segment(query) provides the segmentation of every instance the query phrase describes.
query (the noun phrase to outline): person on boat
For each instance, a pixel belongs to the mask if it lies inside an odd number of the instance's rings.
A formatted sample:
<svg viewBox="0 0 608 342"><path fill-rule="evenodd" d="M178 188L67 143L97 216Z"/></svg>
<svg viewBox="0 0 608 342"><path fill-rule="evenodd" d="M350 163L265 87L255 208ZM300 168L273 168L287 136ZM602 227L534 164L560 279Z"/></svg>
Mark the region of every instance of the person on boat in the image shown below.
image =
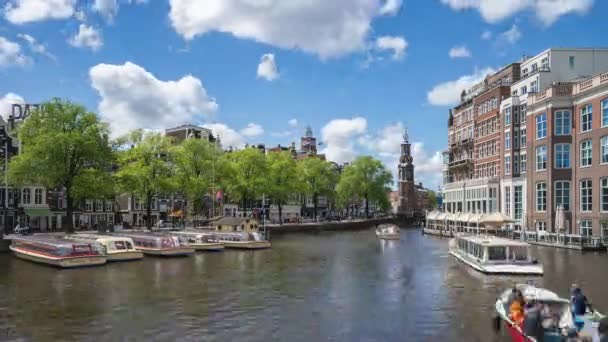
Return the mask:
<svg viewBox="0 0 608 342"><path fill-rule="evenodd" d="M581 289L577 287L573 291L573 295L571 299L573 310L574 315L580 316L585 315L588 301L586 296L583 293Z"/></svg>
<svg viewBox="0 0 608 342"><path fill-rule="evenodd" d="M509 316L512 321L518 325L522 324L524 317L524 309L525 301L521 291L518 290L515 298L510 305L509 312L510 310Z"/></svg>
<svg viewBox="0 0 608 342"><path fill-rule="evenodd" d="M531 301L525 305L524 312L523 330L526 335L533 337L538 340L544 336L543 329L541 323L541 312L543 307L542 304Z"/></svg>

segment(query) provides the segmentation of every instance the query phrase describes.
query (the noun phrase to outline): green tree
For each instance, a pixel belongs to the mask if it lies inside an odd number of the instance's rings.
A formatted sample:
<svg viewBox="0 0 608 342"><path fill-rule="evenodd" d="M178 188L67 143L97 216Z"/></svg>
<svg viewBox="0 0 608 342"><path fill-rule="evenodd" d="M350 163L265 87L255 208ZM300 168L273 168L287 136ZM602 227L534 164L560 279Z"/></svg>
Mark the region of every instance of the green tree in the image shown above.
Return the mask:
<svg viewBox="0 0 608 342"><path fill-rule="evenodd" d="M104 197L102 184L98 180L106 179L111 166L111 149L107 139L109 132L107 125L100 122L94 113L87 112L84 107L66 100L54 99L31 114L18 129L17 134L21 144L21 152L10 161L9 174L11 182L17 185L40 184L49 189L63 189L65 193L67 221L65 227L68 233L74 232L73 215L76 200Z"/></svg>
<svg viewBox="0 0 608 342"><path fill-rule="evenodd" d="M143 203L146 207L146 228L152 229L151 201L161 193L167 191L174 190L174 185L172 177L172 151L170 139L158 133L145 133L139 129L130 133L124 141L127 146L123 149L117 151L118 170L115 176L121 188L124 193L131 193L139 196L143 199Z"/></svg>
<svg viewBox="0 0 608 342"><path fill-rule="evenodd" d="M242 203L245 213L251 205L252 201L263 195L267 184L267 168L265 156L262 152L254 148L246 148L241 150L224 154L221 163L223 164L222 169L222 177L221 182L227 193L228 197Z"/></svg>
<svg viewBox="0 0 608 342"><path fill-rule="evenodd" d="M282 224L282 212L283 206L299 189L299 185L300 185L297 173L297 165L290 153L286 152L270 153L267 158L267 165L268 169L267 176L267 193L273 201L277 204L280 224Z"/></svg>
<svg viewBox="0 0 608 342"><path fill-rule="evenodd" d="M428 193L428 198L429 206L431 209L435 209L437 206L437 196L435 191L431 190L429 190Z"/></svg>
<svg viewBox="0 0 608 342"><path fill-rule="evenodd" d="M389 187L392 183L392 176L391 172L387 170L381 161L377 160L370 156L363 156L357 158L353 163L347 166L343 172L344 180L344 187L351 188L351 192L361 196L365 201L365 215L369 218L369 201L376 201L381 208L387 208L390 204L387 193Z"/></svg>
<svg viewBox="0 0 608 342"><path fill-rule="evenodd" d="M335 189L338 176L331 163L314 157L310 157L300 161L298 164L298 172L303 191L307 196L311 196L313 200L314 210L314 219L317 220L317 212L319 196L332 196Z"/></svg>
<svg viewBox="0 0 608 342"><path fill-rule="evenodd" d="M185 195L188 201L191 205L195 214L199 215L204 208L204 203L203 198L212 192L212 186L215 158L221 153L215 144L203 139L186 139L179 145L174 148L174 179L176 188Z"/></svg>
<svg viewBox="0 0 608 342"><path fill-rule="evenodd" d="M358 208L358 207L361 202L361 196L358 185L359 184L359 180L354 168L345 167L340 175L336 190L338 201L339 207L347 209L347 214L352 215L356 214L350 211L353 205ZM354 207L352 210L354 211Z"/></svg>

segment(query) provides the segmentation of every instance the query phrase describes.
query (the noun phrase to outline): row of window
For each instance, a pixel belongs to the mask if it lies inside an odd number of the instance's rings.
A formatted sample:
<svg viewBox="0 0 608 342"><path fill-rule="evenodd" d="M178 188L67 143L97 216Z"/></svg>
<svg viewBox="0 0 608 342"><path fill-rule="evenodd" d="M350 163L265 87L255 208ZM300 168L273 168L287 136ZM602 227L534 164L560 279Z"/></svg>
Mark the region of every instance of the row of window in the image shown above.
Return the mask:
<svg viewBox="0 0 608 342"><path fill-rule="evenodd" d="M496 117L492 117L494 118L488 119L476 125L477 134L476 134L478 138L483 137L496 132L500 129L500 126L498 122L498 118Z"/></svg>
<svg viewBox="0 0 608 342"><path fill-rule="evenodd" d="M593 236L592 221L590 220L581 220L580 225L580 233L582 236L589 237ZM608 237L608 223L602 221L601 226L601 237ZM545 221L536 221L536 227L537 231L546 231L547 225Z"/></svg>
<svg viewBox="0 0 608 342"><path fill-rule="evenodd" d="M498 142L496 139L493 140L481 143L476 146L477 150L477 157L479 158L483 158L496 155L498 154L498 150L497 146Z"/></svg>
<svg viewBox="0 0 608 342"><path fill-rule="evenodd" d="M522 174L527 172L527 154L518 155L520 154L513 154L513 168L511 168L511 156L506 154L505 159L505 175L510 175L512 170L514 175Z"/></svg>
<svg viewBox="0 0 608 342"><path fill-rule="evenodd" d="M481 104L477 105L477 115L482 115L492 110L493 110L497 109L499 104L498 102L498 98L496 97L492 97L492 98L488 100Z"/></svg>
<svg viewBox="0 0 608 342"><path fill-rule="evenodd" d="M571 168L571 144L567 143L563 143L561 144L555 144L554 153L554 167L557 169L564 169ZM591 139L580 142L580 167L588 167L592 165L593 147ZM536 147L536 171L544 171L547 167L547 149L546 145ZM600 164L608 164L608 135L600 138L600 148L599 152Z"/></svg>
<svg viewBox="0 0 608 342"><path fill-rule="evenodd" d="M468 122L473 121L473 108L471 107L455 115L455 120L456 126L459 126Z"/></svg>
<svg viewBox="0 0 608 342"><path fill-rule="evenodd" d="M22 189L22 204L32 204L32 193L30 188L26 188ZM43 194L44 192L42 188L36 188L34 191L34 200L33 204L43 204Z"/></svg>
<svg viewBox="0 0 608 342"><path fill-rule="evenodd" d="M571 190L570 181L556 181L554 184L555 207L562 205L566 211L570 211L570 196ZM592 212L593 197L592 180L588 179L580 180L580 212ZM547 182L538 182L536 185L536 211L543 212L547 210ZM604 212L608 212L608 178L602 178L600 181L600 193L599 195L600 211Z"/></svg>
<svg viewBox="0 0 608 342"><path fill-rule="evenodd" d="M529 76L529 73L534 73L539 70L538 64L534 63L533 65L532 63L529 70L527 67L522 69L522 78L525 78ZM548 70L548 65L549 67L548 61L548 57L546 57L541 60L540 67L541 70ZM571 63L573 66L574 57L575 56L571 56Z"/></svg>
<svg viewBox="0 0 608 342"><path fill-rule="evenodd" d="M572 121L571 112L566 110L556 111L554 115L554 133L558 136L570 135L572 132ZM591 104L583 106L580 110L580 132L587 132L592 129L593 113L593 109ZM536 116L536 139L541 139L547 136L547 113L542 113ZM601 102L600 115L601 113L601 127L608 127L608 99L606 99Z"/></svg>
<svg viewBox="0 0 608 342"><path fill-rule="evenodd" d="M505 108L504 113L505 126L507 126L511 125L512 119L514 124L521 123L525 123L526 121L526 105L524 104L525 105L509 107Z"/></svg>
<svg viewBox="0 0 608 342"><path fill-rule="evenodd" d="M476 178L481 178L492 177L497 176L498 168L497 162L488 162L490 163L480 164L482 165L477 165L476 170Z"/></svg>
<svg viewBox="0 0 608 342"><path fill-rule="evenodd" d="M514 200L514 218L517 220L521 219L523 215L523 190L522 186L514 186L514 192L513 196ZM507 216L511 216L511 187L507 186L505 189L505 210Z"/></svg>
<svg viewBox="0 0 608 342"><path fill-rule="evenodd" d="M93 211L93 208L95 208L95 211L104 211L104 207L106 211L112 211L113 207L113 205L111 201L96 200L86 200L85 203L85 211ZM105 207L104 205L105 202Z"/></svg>

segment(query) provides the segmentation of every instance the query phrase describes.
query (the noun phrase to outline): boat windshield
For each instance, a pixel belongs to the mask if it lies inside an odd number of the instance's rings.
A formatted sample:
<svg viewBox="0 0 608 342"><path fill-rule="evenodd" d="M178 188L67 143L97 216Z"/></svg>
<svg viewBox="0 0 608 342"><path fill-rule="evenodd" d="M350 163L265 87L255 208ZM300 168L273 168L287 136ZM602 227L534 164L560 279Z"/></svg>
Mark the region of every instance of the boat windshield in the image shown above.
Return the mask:
<svg viewBox="0 0 608 342"><path fill-rule="evenodd" d="M502 261L506 260L506 247L504 246L489 246L488 248L487 246L488 260L491 261Z"/></svg>

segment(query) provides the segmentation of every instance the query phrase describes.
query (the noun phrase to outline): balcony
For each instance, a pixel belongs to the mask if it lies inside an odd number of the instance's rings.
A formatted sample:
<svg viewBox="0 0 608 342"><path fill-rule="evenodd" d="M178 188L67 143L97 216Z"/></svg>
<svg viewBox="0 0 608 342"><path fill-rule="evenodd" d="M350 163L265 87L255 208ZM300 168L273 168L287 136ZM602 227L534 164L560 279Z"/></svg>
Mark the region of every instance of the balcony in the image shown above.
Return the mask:
<svg viewBox="0 0 608 342"><path fill-rule="evenodd" d="M450 149L460 148L462 147L466 147L473 144L474 140L471 136L470 138L460 139L462 140L456 141L456 140L451 142L450 145Z"/></svg>
<svg viewBox="0 0 608 342"><path fill-rule="evenodd" d="M473 160L472 157L464 157L464 158L457 160L451 161L448 166L451 169L462 167L465 167L471 165Z"/></svg>
<svg viewBox="0 0 608 342"><path fill-rule="evenodd" d="M573 96L578 94L589 90L599 86L608 84L608 72L596 75L575 85L573 91Z"/></svg>
<svg viewBox="0 0 608 342"><path fill-rule="evenodd" d="M555 84L541 92L530 94L528 100L528 107L536 103L550 99L556 97L571 96L573 93L573 85L566 83L559 84Z"/></svg>
<svg viewBox="0 0 608 342"><path fill-rule="evenodd" d="M463 181L448 183L444 184L444 190L448 190L461 189L464 187L472 187L493 184L499 184L499 178L494 176L492 177L487 177L483 178L471 179Z"/></svg>

